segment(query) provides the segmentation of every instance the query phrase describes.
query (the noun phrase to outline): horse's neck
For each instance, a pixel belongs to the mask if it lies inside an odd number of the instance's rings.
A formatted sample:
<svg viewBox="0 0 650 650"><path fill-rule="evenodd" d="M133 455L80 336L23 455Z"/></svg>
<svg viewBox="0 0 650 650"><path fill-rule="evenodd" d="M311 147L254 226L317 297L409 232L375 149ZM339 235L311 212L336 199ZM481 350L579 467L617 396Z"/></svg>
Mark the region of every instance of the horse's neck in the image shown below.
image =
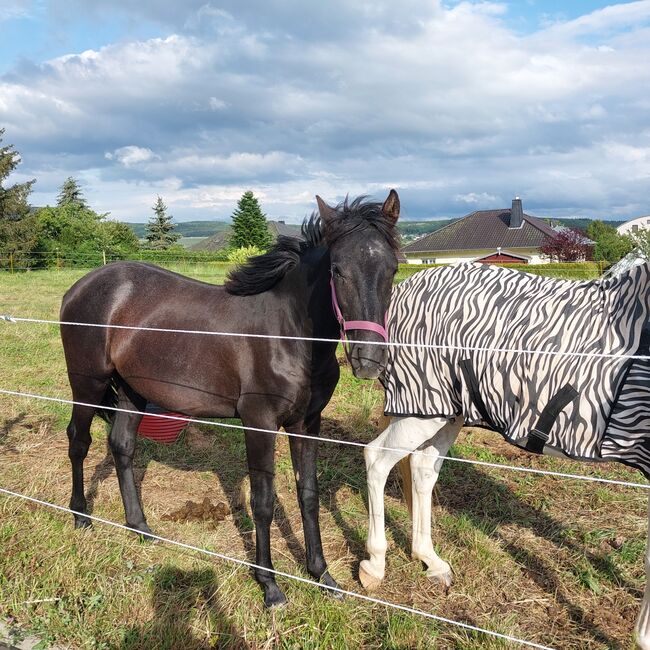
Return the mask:
<svg viewBox="0 0 650 650"><path fill-rule="evenodd" d="M329 255L325 249L321 249L310 252L302 257L299 263L285 277L273 291L280 300L286 301L287 306L292 310L297 327L301 336L335 339L339 337L338 324L333 313L330 283L330 264Z"/></svg>

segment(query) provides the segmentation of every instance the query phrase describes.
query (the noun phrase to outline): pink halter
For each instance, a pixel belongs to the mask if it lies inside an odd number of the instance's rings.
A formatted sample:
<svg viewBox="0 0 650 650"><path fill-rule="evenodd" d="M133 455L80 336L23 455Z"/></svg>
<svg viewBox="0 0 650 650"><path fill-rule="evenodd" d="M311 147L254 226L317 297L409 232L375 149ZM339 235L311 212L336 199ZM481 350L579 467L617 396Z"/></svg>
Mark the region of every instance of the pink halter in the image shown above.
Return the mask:
<svg viewBox="0 0 650 650"><path fill-rule="evenodd" d="M333 278L330 278L330 284L333 310L341 329L341 340L345 343L347 330L363 330L372 331L380 335L384 341L388 341L388 337L386 327L370 321L345 321L340 309L337 298Z"/></svg>

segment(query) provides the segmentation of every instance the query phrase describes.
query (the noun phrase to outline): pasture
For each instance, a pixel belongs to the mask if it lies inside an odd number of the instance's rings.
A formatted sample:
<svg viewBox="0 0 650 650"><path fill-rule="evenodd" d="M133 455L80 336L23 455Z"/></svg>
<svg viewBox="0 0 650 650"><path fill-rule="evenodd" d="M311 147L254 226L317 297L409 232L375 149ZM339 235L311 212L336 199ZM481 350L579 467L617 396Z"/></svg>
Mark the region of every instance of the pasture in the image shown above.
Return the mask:
<svg viewBox="0 0 650 650"><path fill-rule="evenodd" d="M349 597L338 602L319 589L279 577L290 603L280 610L264 610L260 589L246 568L163 544L142 543L133 535L97 523L92 530L74 531L71 516L0 495L0 616L17 632L30 631L45 641L75 648L392 648L491 649L521 646ZM438 553L453 566L456 581L447 593L426 578L409 553L410 521L397 479L389 484L386 510L389 542L386 577L376 597L556 648L629 648L643 586L647 491L487 468L447 461L434 496L434 542ZM156 534L250 561L254 560L252 521L239 499L246 468L242 433L236 429L191 425L176 445L164 446L140 438L135 462L149 524ZM0 395L0 486L66 506L71 492L66 432L69 406ZM358 561L365 557L366 519L365 469L361 450L322 442L319 463L321 527L330 572L344 589L364 593L357 576ZM57 326L0 322L0 388L70 398ZM356 380L346 366L325 417L323 436L367 442L377 434L383 401L380 384ZM276 504L272 540L275 569L305 577L302 529L286 437L279 436L277 445ZM0 313L56 320L62 293L86 271L64 269L0 276ZM501 463L643 482L641 475L620 465L590 465L528 455L503 442L498 434L465 428L451 455ZM103 422L96 419L86 469L86 489L95 515L121 523L124 516ZM224 502L232 512L221 522L198 520L185 503ZM223 282L224 266L195 266L178 269L205 281Z"/></svg>

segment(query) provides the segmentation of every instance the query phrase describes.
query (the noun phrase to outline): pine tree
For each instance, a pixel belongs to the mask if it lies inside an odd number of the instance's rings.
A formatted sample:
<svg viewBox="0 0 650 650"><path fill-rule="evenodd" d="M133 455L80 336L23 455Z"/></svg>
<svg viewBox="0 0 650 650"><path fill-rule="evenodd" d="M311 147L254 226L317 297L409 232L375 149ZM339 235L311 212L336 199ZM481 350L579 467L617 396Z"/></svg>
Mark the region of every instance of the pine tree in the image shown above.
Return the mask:
<svg viewBox="0 0 650 650"><path fill-rule="evenodd" d="M29 214L29 207L27 202L27 198L35 181L33 180L23 183L16 183L9 187L4 187L4 181L17 167L21 161L20 155L14 149L14 145L9 145L1 146L5 129L0 127L0 221L9 220L19 220Z"/></svg>
<svg viewBox="0 0 650 650"><path fill-rule="evenodd" d="M89 207L84 197L78 181L72 177L68 177L61 187L57 200L57 207L62 207L68 205L74 205L78 207L85 208Z"/></svg>
<svg viewBox="0 0 650 650"><path fill-rule="evenodd" d="M13 145L2 145L4 130L0 127L0 267L23 263L25 256L29 254L35 242L37 231L35 215L31 214L27 199L35 180L19 183L6 187L5 180L14 171L21 161L20 155L14 149Z"/></svg>
<svg viewBox="0 0 650 650"><path fill-rule="evenodd" d="M264 251L268 249L272 242L272 238L268 228L266 217L262 212L258 201L250 190L243 194L238 203L237 208L232 216L233 222L233 234L230 240L230 244L231 248L239 248L251 246L255 246Z"/></svg>
<svg viewBox="0 0 650 650"><path fill-rule="evenodd" d="M172 220L172 216L167 214L167 207L159 195L153 208L154 214L146 225L146 239L148 248L161 250L169 248L179 240L181 235L175 232L175 225Z"/></svg>

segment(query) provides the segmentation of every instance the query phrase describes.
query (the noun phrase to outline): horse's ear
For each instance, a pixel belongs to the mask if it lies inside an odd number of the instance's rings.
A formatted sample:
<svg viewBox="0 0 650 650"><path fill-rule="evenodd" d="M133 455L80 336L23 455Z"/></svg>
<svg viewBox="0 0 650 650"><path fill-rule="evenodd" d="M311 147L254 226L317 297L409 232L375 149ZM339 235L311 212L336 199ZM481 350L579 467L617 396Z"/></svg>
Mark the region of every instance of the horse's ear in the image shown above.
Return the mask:
<svg viewBox="0 0 650 650"><path fill-rule="evenodd" d="M400 201L397 192L393 189L391 189L387 198L382 207L382 211L386 217L396 224L400 214Z"/></svg>
<svg viewBox="0 0 650 650"><path fill-rule="evenodd" d="M332 221L336 214L335 210L334 210L326 204L320 196L316 195L316 199L319 211L320 217L326 224Z"/></svg>

